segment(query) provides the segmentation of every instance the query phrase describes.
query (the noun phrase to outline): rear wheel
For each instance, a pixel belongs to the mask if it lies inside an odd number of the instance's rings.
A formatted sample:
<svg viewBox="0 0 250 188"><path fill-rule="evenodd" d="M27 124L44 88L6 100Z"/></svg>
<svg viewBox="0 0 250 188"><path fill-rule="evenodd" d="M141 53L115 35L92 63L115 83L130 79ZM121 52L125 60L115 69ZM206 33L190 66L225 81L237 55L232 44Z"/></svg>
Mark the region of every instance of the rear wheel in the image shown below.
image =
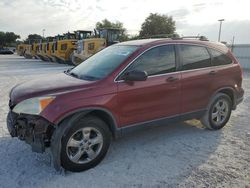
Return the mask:
<svg viewBox="0 0 250 188"><path fill-rule="evenodd" d="M220 129L225 126L229 119L231 114L232 107L232 103L231 98L227 95L223 93L217 93L212 99L204 116L202 117L201 121L204 126L209 129L215 130Z"/></svg>
<svg viewBox="0 0 250 188"><path fill-rule="evenodd" d="M108 150L110 144L111 138L111 134L105 122L98 118L93 116L87 116L77 122L73 125L64 133L64 137L62 138L61 159L61 163L63 167L67 170L73 171L77 172L86 170L92 168L101 162L105 156Z"/></svg>

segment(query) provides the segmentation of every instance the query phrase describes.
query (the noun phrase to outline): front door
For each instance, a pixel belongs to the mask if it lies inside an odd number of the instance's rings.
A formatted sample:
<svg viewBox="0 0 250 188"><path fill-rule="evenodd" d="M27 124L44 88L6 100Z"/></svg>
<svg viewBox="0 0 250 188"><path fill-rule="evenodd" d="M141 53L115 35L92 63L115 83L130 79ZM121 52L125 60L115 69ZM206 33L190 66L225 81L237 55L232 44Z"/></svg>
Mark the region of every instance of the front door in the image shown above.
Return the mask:
<svg viewBox="0 0 250 188"><path fill-rule="evenodd" d="M118 100L120 119L121 125L125 126L148 121L177 115L180 113L180 73L176 71L175 45L165 45L161 46L155 47L147 51L140 56L122 73L120 77L127 72L134 70L146 71L148 75L147 81L135 81L131 82L120 80L117 82L118 88Z"/></svg>

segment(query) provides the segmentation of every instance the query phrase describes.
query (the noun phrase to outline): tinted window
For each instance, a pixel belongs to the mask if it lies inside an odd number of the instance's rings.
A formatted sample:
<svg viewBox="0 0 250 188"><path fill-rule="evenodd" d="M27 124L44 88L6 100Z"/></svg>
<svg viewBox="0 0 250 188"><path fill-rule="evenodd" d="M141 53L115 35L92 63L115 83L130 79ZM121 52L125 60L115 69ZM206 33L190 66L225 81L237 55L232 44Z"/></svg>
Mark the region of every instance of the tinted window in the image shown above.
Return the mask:
<svg viewBox="0 0 250 188"><path fill-rule="evenodd" d="M148 51L143 54L137 59L135 61L128 69L126 72L133 70L146 71L150 77L151 74L152 75L162 74L175 71L176 70L175 65L175 53L174 46L172 45L168 45L164 46L156 47Z"/></svg>
<svg viewBox="0 0 250 188"><path fill-rule="evenodd" d="M180 52L183 59L183 70L187 70L201 68L207 67L211 66L211 59L209 54L206 48L204 47L197 46L191 45L181 45L180 48Z"/></svg>
<svg viewBox="0 0 250 188"><path fill-rule="evenodd" d="M212 64L213 66L222 65L231 64L232 62L232 60L226 55L218 51L211 49L209 49L211 54L213 58L212 59Z"/></svg>

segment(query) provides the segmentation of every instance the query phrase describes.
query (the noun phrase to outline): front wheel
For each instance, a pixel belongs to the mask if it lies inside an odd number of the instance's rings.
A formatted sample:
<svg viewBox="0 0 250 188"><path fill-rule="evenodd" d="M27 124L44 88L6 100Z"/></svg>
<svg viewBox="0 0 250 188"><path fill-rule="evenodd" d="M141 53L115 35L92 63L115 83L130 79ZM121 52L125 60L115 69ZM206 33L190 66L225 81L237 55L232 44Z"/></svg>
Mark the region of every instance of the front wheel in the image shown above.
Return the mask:
<svg viewBox="0 0 250 188"><path fill-rule="evenodd" d="M220 129L225 126L229 119L231 115L232 106L232 102L231 98L227 95L223 93L218 93L212 98L210 104L209 102L208 108L205 114L202 118L201 121L203 125L207 128L212 130L216 130Z"/></svg>
<svg viewBox="0 0 250 188"><path fill-rule="evenodd" d="M61 165L67 170L77 172L86 170L92 168L101 162L105 156L108 150L110 144L111 138L111 134L106 123L100 119L91 115L80 120L73 125L72 125L70 129L66 131L62 139L61 156Z"/></svg>

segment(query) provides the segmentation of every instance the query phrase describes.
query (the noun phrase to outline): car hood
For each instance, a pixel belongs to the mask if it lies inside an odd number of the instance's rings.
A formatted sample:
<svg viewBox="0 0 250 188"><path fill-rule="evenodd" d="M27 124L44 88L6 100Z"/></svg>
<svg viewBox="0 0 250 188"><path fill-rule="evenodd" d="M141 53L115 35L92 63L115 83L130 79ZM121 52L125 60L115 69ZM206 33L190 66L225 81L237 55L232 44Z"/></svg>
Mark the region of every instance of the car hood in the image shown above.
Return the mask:
<svg viewBox="0 0 250 188"><path fill-rule="evenodd" d="M11 90L10 94L10 98L11 104L9 105L14 105L23 100L34 97L48 95L54 94L58 94L71 91L75 89L84 89L89 88L93 81L88 81L75 78L64 73L60 73L60 74L51 75L46 77L25 82L17 85Z"/></svg>

